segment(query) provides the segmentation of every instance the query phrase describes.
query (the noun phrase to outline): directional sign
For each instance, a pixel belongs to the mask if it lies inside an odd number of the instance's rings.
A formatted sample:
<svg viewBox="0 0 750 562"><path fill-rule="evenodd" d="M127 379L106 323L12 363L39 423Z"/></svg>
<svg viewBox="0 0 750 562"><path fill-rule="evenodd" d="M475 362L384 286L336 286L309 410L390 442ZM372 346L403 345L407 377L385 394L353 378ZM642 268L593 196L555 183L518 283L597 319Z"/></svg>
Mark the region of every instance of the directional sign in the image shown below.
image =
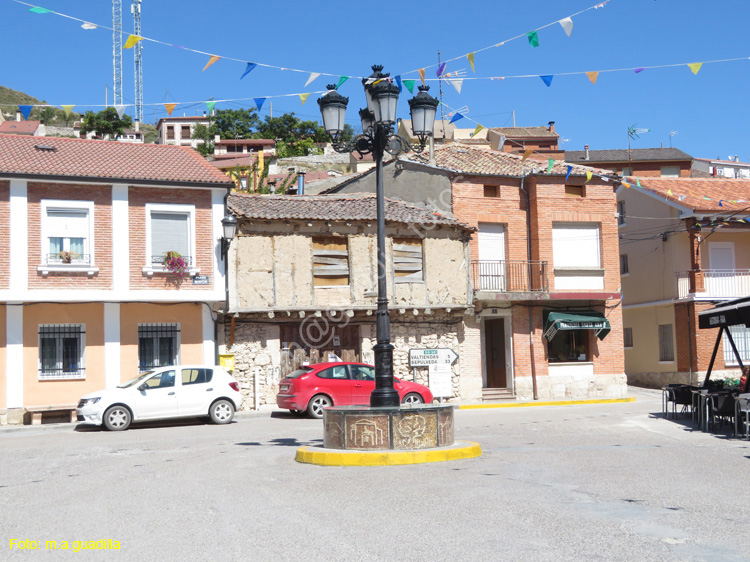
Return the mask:
<svg viewBox="0 0 750 562"><path fill-rule="evenodd" d="M447 348L440 348L436 349L410 349L409 354L409 359L410 367L423 367L433 365L452 365L458 359L458 355L451 349Z"/></svg>

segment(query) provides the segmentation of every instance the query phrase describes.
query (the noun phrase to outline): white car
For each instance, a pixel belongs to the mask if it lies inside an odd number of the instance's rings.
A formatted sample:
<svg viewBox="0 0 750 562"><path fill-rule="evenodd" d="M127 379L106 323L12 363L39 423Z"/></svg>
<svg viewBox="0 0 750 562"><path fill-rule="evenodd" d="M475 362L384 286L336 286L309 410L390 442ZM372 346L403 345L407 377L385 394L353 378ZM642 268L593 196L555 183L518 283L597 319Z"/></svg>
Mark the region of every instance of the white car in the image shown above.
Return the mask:
<svg viewBox="0 0 750 562"><path fill-rule="evenodd" d="M132 422L188 417L209 416L214 423L223 424L231 422L235 412L242 405L242 398L237 381L219 366L182 365L154 368L113 389L94 392L84 395L76 407L77 421L97 425L104 425L109 431L126 430Z"/></svg>

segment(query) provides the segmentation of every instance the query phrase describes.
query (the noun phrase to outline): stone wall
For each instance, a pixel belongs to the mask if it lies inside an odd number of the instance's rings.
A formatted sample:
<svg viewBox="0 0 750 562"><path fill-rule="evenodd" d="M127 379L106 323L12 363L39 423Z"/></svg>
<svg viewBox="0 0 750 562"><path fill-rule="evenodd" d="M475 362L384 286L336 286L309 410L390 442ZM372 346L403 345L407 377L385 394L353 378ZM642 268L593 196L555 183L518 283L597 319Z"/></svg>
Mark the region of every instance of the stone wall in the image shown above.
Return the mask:
<svg viewBox="0 0 750 562"><path fill-rule="evenodd" d="M627 373L627 384L650 388L661 388L666 385L674 383L679 384L690 384L699 386L702 385L707 371L694 371L691 376L691 372L649 372ZM711 380L721 380L729 378L740 379L740 373L739 368L724 370L713 370L711 374Z"/></svg>

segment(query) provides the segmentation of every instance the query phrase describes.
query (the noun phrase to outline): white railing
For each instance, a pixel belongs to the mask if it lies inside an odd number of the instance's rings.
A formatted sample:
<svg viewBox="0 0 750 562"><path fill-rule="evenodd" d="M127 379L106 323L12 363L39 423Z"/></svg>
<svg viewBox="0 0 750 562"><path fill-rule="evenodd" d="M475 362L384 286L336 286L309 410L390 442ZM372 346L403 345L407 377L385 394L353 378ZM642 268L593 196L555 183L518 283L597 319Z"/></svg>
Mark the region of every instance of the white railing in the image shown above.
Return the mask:
<svg viewBox="0 0 750 562"><path fill-rule="evenodd" d="M733 270L702 270L704 290L696 292L702 296L724 298L737 298L750 295L750 270ZM677 272L678 292L678 298L686 298L690 293L689 272Z"/></svg>

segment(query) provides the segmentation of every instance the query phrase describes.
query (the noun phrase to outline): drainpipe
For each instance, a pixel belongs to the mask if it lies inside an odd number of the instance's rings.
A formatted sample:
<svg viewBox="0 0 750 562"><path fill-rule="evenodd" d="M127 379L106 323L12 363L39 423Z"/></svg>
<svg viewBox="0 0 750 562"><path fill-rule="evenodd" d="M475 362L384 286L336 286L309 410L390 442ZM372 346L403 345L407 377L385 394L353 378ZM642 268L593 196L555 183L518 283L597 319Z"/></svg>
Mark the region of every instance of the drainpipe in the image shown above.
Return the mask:
<svg viewBox="0 0 750 562"><path fill-rule="evenodd" d="M298 195L304 195L304 191L305 181L304 177L306 172L302 171L301 170L298 174Z"/></svg>
<svg viewBox="0 0 750 562"><path fill-rule="evenodd" d="M536 375L534 348L533 306L529 304L528 308L529 320L529 333L530 359L533 393L533 400L539 400ZM524 188L525 179L528 174L524 173L521 178L521 182L520 189L525 193L526 201L527 248L528 272L529 283L531 283L532 275L531 255L532 251L531 244L530 204L530 196L528 190Z"/></svg>

